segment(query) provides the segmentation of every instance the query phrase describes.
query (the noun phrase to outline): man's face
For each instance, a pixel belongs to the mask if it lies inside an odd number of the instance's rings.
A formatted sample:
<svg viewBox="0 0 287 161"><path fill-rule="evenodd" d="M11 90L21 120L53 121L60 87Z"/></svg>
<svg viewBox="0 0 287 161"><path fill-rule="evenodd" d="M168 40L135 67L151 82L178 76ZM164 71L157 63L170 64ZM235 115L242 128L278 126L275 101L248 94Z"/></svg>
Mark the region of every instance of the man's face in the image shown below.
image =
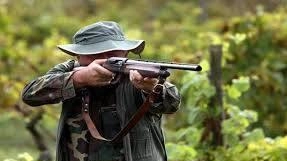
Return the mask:
<svg viewBox="0 0 287 161"><path fill-rule="evenodd" d="M77 57L79 62L81 66L86 66L88 65L96 59L106 59L112 57L126 57L128 53L128 51L116 50L115 51L111 51L98 54L84 55L78 55Z"/></svg>

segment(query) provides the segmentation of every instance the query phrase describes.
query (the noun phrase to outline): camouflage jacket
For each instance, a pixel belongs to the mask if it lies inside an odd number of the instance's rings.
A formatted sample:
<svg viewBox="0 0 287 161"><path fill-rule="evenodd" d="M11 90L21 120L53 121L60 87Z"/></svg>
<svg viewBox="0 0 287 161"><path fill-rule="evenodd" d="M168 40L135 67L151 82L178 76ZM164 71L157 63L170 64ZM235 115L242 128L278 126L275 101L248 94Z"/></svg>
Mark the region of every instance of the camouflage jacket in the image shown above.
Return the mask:
<svg viewBox="0 0 287 161"><path fill-rule="evenodd" d="M167 157L164 144L164 138L161 127L162 114L169 114L177 111L180 103L180 96L176 87L170 83L165 82L161 101L153 104L150 110L124 138L123 143L125 158L126 161L166 161ZM26 85L22 93L22 98L25 103L32 106L38 106L46 104L52 104L62 102L62 110L58 126L57 140L56 161L65 161L65 152L63 151L63 147L65 135L65 130L63 130L64 125L68 118L67 114L71 108L71 106L80 106L80 103L75 103L75 99L77 95L71 77L74 72L73 68L77 66L77 61L73 60L69 60L57 65L50 70L44 75L37 78ZM133 86L128 79L119 84L116 89L116 101L117 110L120 120L121 126L125 125L134 112L138 109L144 99L144 94ZM143 99L136 99L140 94Z"/></svg>

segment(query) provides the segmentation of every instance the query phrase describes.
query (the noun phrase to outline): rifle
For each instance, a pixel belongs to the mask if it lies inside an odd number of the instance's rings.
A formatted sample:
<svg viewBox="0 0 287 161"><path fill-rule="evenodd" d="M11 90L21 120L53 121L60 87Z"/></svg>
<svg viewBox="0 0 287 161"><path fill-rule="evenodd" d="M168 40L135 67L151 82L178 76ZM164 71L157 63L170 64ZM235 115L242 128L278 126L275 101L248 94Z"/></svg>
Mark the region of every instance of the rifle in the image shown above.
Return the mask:
<svg viewBox="0 0 287 161"><path fill-rule="evenodd" d="M107 59L107 60L103 65L103 67L117 74L117 78L112 80L111 84L115 83L120 79L121 73L125 74L129 74L130 70L137 70L143 77L158 78L159 80L158 84L154 87L153 91L149 94L144 102L138 109L136 112L118 133L111 139L104 138L99 132L97 128L94 124L90 117L89 112L89 94L83 94L82 103L82 115L92 136L97 139L106 141L111 142L117 142L121 140L138 122L144 115L149 109L154 101L159 97L161 93L163 88L163 84L165 80L170 74L167 70L170 69L174 69L196 71L201 71L201 66L196 64L182 64L159 62L154 62L142 60L132 60L127 58L119 57L112 57Z"/></svg>
<svg viewBox="0 0 287 161"><path fill-rule="evenodd" d="M195 64L186 64L180 63L182 64L174 63L159 62L155 62L144 60L134 60L122 57L112 57L107 59L107 61L102 66L109 70L118 74L120 73L129 74L130 69L131 70L136 70L144 77L157 78L159 77L166 78L171 74L166 70L171 69L185 70L194 71L201 71L202 69L201 65Z"/></svg>

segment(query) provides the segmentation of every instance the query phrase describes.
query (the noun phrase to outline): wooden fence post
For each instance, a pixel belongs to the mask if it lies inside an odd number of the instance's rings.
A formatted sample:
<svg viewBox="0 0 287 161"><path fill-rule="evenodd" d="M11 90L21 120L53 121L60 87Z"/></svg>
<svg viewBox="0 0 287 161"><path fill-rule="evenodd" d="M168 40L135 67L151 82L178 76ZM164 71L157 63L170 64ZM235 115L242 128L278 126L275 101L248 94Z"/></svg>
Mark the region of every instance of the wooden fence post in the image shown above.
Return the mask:
<svg viewBox="0 0 287 161"><path fill-rule="evenodd" d="M221 108L222 110L223 106L223 102L222 87L222 72L221 68L222 52L222 46L220 45L214 45L210 46L210 73L209 78L211 83L215 88L216 92L215 96L211 99L211 106Z"/></svg>
<svg viewBox="0 0 287 161"><path fill-rule="evenodd" d="M215 88L216 93L214 97L212 97L209 104L211 108L218 108L215 110L219 110L221 115L213 119L214 123L213 122L214 127L212 128L213 138L213 143L216 145L223 145L223 139L221 131L221 121L226 118L225 117L223 108L223 104L222 85L222 70L221 66L222 58L222 45L211 45L209 49L210 53L210 73L209 78L211 83Z"/></svg>
<svg viewBox="0 0 287 161"><path fill-rule="evenodd" d="M209 78L210 82L215 88L216 93L211 99L209 103L209 107L214 109L210 110L216 111L220 111L220 116L212 115L208 117L204 120L204 124L205 128L202 134L201 138L201 142L206 141L209 137L211 134L211 144L215 146L218 146L223 145L223 137L221 131L221 123L225 118L225 116L223 108L223 104L222 85L222 72L221 68L222 50L222 45L211 45L209 49L210 53L210 73Z"/></svg>

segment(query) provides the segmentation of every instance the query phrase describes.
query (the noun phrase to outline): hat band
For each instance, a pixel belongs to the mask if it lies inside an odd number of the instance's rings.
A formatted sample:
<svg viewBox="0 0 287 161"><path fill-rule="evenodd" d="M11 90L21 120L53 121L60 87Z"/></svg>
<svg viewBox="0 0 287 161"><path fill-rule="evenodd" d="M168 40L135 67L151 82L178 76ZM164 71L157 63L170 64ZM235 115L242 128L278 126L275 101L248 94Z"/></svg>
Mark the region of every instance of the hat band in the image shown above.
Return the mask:
<svg viewBox="0 0 287 161"><path fill-rule="evenodd" d="M125 37L120 35L107 35L109 36L104 36L98 37L96 36L84 37L80 39L75 40L75 43L78 44L83 45L87 45L96 43L104 41L111 40L121 41L125 40Z"/></svg>

